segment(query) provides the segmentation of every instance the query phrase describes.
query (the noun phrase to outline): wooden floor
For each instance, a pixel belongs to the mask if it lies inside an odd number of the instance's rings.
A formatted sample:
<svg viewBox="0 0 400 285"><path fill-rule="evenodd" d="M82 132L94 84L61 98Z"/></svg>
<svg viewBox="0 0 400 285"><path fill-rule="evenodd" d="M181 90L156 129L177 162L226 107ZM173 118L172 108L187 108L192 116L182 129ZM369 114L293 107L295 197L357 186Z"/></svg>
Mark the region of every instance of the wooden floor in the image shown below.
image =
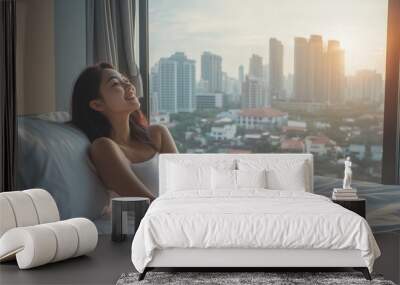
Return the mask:
<svg viewBox="0 0 400 285"><path fill-rule="evenodd" d="M130 258L131 246L132 237L121 243L116 243L111 241L111 237L107 235L100 236L96 250L86 256L83 256L26 270L19 270L16 261L0 264L0 285L19 284L115 284L122 273L135 271Z"/></svg>
<svg viewBox="0 0 400 285"><path fill-rule="evenodd" d="M120 243L112 242L110 235L100 235L96 250L91 253L87 256L83 256L27 270L19 270L16 262L0 263L0 285L27 284L115 284L122 273L135 271L130 258L132 237ZM383 274L387 280L391 280L398 284L400 279L399 261L400 253L400 239L392 237L392 235L383 234L375 236L383 255L376 262L374 268L374 272Z"/></svg>

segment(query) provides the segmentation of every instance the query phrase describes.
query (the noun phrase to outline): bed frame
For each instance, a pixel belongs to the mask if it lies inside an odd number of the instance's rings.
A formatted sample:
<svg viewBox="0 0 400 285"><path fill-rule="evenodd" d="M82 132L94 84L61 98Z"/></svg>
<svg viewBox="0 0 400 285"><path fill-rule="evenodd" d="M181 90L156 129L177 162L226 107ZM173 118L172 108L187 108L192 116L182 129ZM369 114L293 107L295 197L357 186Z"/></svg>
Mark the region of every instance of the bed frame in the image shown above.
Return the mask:
<svg viewBox="0 0 400 285"><path fill-rule="evenodd" d="M266 249L244 248L170 248L155 250L153 258L144 270L139 276L139 280L143 280L147 272L151 270L165 268L183 268L187 269L200 268L207 269L228 268L237 271L244 271L256 268L260 270L268 268L284 268L290 271L290 269L305 268L309 271L318 268L334 269L335 268L352 268L362 272L367 281L372 279L359 250L302 249ZM211 165L213 161L221 159L237 159L241 157L248 157L249 154L161 154L159 163L160 181L160 195L166 191L163 186L166 180L166 163L169 161L186 160L192 162L196 160L207 160ZM308 166L308 183L307 192L313 192L313 158L311 154L257 154L257 157L276 159L293 159L306 161Z"/></svg>
<svg viewBox="0 0 400 285"><path fill-rule="evenodd" d="M246 269L259 269L284 268L290 271L290 268L308 268L311 270L317 268L319 269L324 268L328 269L339 268L352 268L362 272L367 281L372 279L359 250L338 250L316 249L248 249L228 248L224 249L218 248L203 249L193 248L171 248L161 250L157 249L154 253L153 259L139 276L139 280L143 280L147 272L156 268L216 268L228 268L237 271L246 271Z"/></svg>

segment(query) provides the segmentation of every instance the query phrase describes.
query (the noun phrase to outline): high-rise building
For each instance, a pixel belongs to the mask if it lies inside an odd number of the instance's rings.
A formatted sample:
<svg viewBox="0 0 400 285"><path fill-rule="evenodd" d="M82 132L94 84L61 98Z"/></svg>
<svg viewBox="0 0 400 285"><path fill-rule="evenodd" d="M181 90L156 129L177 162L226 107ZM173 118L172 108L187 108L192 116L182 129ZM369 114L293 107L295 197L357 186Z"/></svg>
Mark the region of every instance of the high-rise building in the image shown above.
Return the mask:
<svg viewBox="0 0 400 285"><path fill-rule="evenodd" d="M151 68L150 77L149 88L150 100L150 114L154 114L159 112L159 90L160 86L159 69L159 64L157 63Z"/></svg>
<svg viewBox="0 0 400 285"><path fill-rule="evenodd" d="M214 109L223 107L223 96L225 96L221 93L199 93L197 94L196 95L196 109L199 110Z"/></svg>
<svg viewBox="0 0 400 285"><path fill-rule="evenodd" d="M323 103L334 104L342 104L344 99L345 76L344 73L344 50L340 48L340 43L335 40L328 41L328 46L325 53L322 38L320 35L312 35L308 41L304 38L295 37L294 73L294 77L293 92L295 100L303 102Z"/></svg>
<svg viewBox="0 0 400 285"><path fill-rule="evenodd" d="M327 98L328 104L342 104L344 101L345 75L344 74L344 50L340 48L340 44L339 41L333 40L329 40L326 55L326 67L325 74L326 78L325 82L326 86L325 89L327 93Z"/></svg>
<svg viewBox="0 0 400 285"><path fill-rule="evenodd" d="M240 85L239 81L235 78L230 77L226 72L223 72L222 91L224 94L231 95L239 95L240 93Z"/></svg>
<svg viewBox="0 0 400 285"><path fill-rule="evenodd" d="M174 113L178 113L177 102L177 62L174 61L168 58L161 58L159 62L159 85L160 83L159 90L159 108L158 108L160 112Z"/></svg>
<svg viewBox="0 0 400 285"><path fill-rule="evenodd" d="M245 77L244 72L244 66L242 65L240 65L238 69L238 77L240 84L243 83L243 82L245 78L244 75Z"/></svg>
<svg viewBox="0 0 400 285"><path fill-rule="evenodd" d="M188 59L183 52L177 52L170 57L160 59L159 64L159 111L162 112L174 113L179 112L192 112L194 108L195 100L196 81L195 80L195 61Z"/></svg>
<svg viewBox="0 0 400 285"><path fill-rule="evenodd" d="M209 88L208 92L213 93L222 91L222 57L207 51L202 53L201 60L201 79L208 81Z"/></svg>
<svg viewBox="0 0 400 285"><path fill-rule="evenodd" d="M227 93L227 88L228 76L227 72L222 72L222 86L221 90L222 89L221 91L224 93Z"/></svg>
<svg viewBox="0 0 400 285"><path fill-rule="evenodd" d="M284 99L284 92L283 85L284 81L283 70L283 44L278 40L272 37L269 41L269 90L271 98L280 99Z"/></svg>
<svg viewBox="0 0 400 285"><path fill-rule="evenodd" d="M358 70L355 75L347 77L346 92L346 101L355 101L367 103L382 103L383 99L384 87L382 75L378 73L374 70Z"/></svg>
<svg viewBox="0 0 400 285"><path fill-rule="evenodd" d="M263 63L263 59L260 55L253 54L249 61L249 73L242 84L241 101L242 108L254 108L268 106L270 105L269 95L266 89L266 85L264 79L264 73L263 71L264 67Z"/></svg>
<svg viewBox="0 0 400 285"><path fill-rule="evenodd" d="M249 61L249 76L252 77L262 80L263 80L263 59L261 56L254 54L253 54Z"/></svg>
<svg viewBox="0 0 400 285"><path fill-rule="evenodd" d="M267 90L269 87L269 65L267 64L266 63L263 67L263 80Z"/></svg>
<svg viewBox="0 0 400 285"><path fill-rule="evenodd" d="M308 44L308 54L307 77L307 83L306 88L308 95L309 99L313 102L326 102L326 94L323 89L324 78L323 61L323 41L321 36L317 35L311 35Z"/></svg>
<svg viewBox="0 0 400 285"><path fill-rule="evenodd" d="M286 94L287 98L292 99L293 97L293 75L294 74L290 73L285 77L284 85L285 87L284 89L286 90Z"/></svg>
<svg viewBox="0 0 400 285"><path fill-rule="evenodd" d="M199 93L207 93L209 89L208 82L208 81L201 79L200 79L197 84L196 94Z"/></svg>
<svg viewBox="0 0 400 285"><path fill-rule="evenodd" d="M267 106L269 106L269 102L267 97L265 88L264 83L260 79L253 76L248 75L245 80L242 84L241 107L244 108L257 108Z"/></svg>
<svg viewBox="0 0 400 285"><path fill-rule="evenodd" d="M307 102L311 99L307 90L307 84L308 62L308 43L306 38L297 37L295 38L294 57L294 78L293 91L295 100L305 102Z"/></svg>
<svg viewBox="0 0 400 285"><path fill-rule="evenodd" d="M195 61L187 58L183 52L177 52L169 58L174 60L178 63L177 68L177 85L178 91L177 96L178 112L192 112L194 109L195 101L196 79L196 72Z"/></svg>

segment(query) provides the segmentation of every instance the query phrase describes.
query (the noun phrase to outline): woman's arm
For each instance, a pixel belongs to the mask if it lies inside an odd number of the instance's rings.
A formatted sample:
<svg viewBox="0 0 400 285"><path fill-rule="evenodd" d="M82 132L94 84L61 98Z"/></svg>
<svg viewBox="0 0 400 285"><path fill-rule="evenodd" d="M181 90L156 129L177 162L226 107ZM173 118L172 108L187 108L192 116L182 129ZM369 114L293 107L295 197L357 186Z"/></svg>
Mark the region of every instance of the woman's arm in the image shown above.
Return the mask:
<svg viewBox="0 0 400 285"><path fill-rule="evenodd" d="M116 143L110 139L105 137L103 137L95 140L90 147L90 157L96 168L103 183L109 188L121 196L135 196L148 197L151 201L156 198L143 183L136 176L129 166L129 162L122 151Z"/></svg>
<svg viewBox="0 0 400 285"><path fill-rule="evenodd" d="M174 140L167 127L163 125L162 125L154 124L156 125L151 125L149 128L150 137L151 137L153 142L157 145L160 153L178 153L178 151Z"/></svg>

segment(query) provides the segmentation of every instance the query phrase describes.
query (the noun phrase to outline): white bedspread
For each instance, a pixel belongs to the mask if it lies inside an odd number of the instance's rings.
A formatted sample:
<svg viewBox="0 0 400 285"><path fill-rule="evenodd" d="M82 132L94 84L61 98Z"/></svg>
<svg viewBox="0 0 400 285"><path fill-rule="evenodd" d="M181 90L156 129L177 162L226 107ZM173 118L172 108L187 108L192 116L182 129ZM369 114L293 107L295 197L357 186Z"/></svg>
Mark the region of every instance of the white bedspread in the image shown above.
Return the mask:
<svg viewBox="0 0 400 285"><path fill-rule="evenodd" d="M359 249L367 267L372 272L374 260L380 255L380 251L373 236L370 228L366 220L354 213L339 206L325 197L311 193L270 190L250 189L231 192L221 193L217 196L197 191L186 191L178 194L173 192L162 195L153 202L141 222L132 244L132 261L137 271L142 272L148 263L152 260L154 249L176 248L268 248L335 249Z"/></svg>

